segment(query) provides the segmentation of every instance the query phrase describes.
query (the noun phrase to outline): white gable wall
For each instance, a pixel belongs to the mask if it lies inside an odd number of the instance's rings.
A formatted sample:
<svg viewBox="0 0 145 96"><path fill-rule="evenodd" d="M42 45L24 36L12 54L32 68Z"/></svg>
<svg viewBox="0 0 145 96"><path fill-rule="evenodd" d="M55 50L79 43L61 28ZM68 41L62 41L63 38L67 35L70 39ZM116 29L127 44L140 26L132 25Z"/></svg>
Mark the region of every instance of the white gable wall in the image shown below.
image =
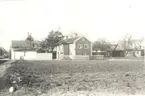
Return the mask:
<svg viewBox="0 0 145 96"><path fill-rule="evenodd" d="M62 59L63 57L64 52L63 51L63 45L58 45L60 46L57 46L56 50L57 48L57 59Z"/></svg>
<svg viewBox="0 0 145 96"><path fill-rule="evenodd" d="M12 47L11 50L11 59L14 60L20 60L21 56L22 58L23 56L24 60L52 60L52 53L38 53L35 51L25 51L27 52L23 51L14 51Z"/></svg>
<svg viewBox="0 0 145 96"><path fill-rule="evenodd" d="M11 49L11 59L14 60L20 60L21 56L22 57L26 60L35 60L37 55L37 52L35 51L26 51L28 52L22 51L14 51L12 47Z"/></svg>
<svg viewBox="0 0 145 96"><path fill-rule="evenodd" d="M74 59L75 55L75 44L69 44L70 52L70 58L73 59Z"/></svg>
<svg viewBox="0 0 145 96"><path fill-rule="evenodd" d="M52 53L37 53L36 60L52 60Z"/></svg>
<svg viewBox="0 0 145 96"><path fill-rule="evenodd" d="M25 54L24 59L27 60L36 60L37 52L35 51L27 51Z"/></svg>

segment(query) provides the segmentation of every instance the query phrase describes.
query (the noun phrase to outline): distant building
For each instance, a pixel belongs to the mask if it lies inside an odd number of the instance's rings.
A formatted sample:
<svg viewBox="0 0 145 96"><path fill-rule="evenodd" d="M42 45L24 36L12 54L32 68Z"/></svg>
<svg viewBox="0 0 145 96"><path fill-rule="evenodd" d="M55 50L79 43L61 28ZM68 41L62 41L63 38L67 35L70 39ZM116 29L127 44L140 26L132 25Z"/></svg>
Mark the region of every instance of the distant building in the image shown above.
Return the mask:
<svg viewBox="0 0 145 96"><path fill-rule="evenodd" d="M119 42L115 44L116 43L112 44L112 56L115 57L126 57L124 56L131 57L139 57L144 56L144 44L143 40L137 39L136 40L135 39L131 40L131 43L128 43L127 40L125 44L124 41L119 41Z"/></svg>
<svg viewBox="0 0 145 96"><path fill-rule="evenodd" d="M37 53L37 50L41 49L40 48L40 41L32 41L32 42L21 40L12 40L11 45L11 59L14 60L18 60L22 59L29 60L52 60L52 54L50 53Z"/></svg>
<svg viewBox="0 0 145 96"><path fill-rule="evenodd" d="M123 46L119 43L113 43L111 46L111 50L112 54L111 52L112 56L113 57L125 57L125 54Z"/></svg>
<svg viewBox="0 0 145 96"><path fill-rule="evenodd" d="M144 53L145 48L144 44L145 44L143 39L134 39L133 41L132 48L134 53L133 54L137 57L139 57L144 56L145 52Z"/></svg>
<svg viewBox="0 0 145 96"><path fill-rule="evenodd" d="M2 47L0 47L0 59L7 58L8 58L9 55L7 51Z"/></svg>
<svg viewBox="0 0 145 96"><path fill-rule="evenodd" d="M72 38L66 37L64 39L59 42L59 44L55 49L57 53L57 59L85 59L85 60L89 59L89 56L92 55L92 44L87 38L83 37L76 37Z"/></svg>

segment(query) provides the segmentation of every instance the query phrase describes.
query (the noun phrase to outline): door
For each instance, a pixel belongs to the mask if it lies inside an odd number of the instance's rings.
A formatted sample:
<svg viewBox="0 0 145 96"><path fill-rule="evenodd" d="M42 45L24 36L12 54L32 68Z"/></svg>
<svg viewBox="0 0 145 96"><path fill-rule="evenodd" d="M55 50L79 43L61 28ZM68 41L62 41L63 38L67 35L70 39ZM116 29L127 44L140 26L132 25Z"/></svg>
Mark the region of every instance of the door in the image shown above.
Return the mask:
<svg viewBox="0 0 145 96"><path fill-rule="evenodd" d="M69 44L65 44L63 45L64 51L64 55L69 55Z"/></svg>
<svg viewBox="0 0 145 96"><path fill-rule="evenodd" d="M144 50L141 50L141 56L144 56Z"/></svg>

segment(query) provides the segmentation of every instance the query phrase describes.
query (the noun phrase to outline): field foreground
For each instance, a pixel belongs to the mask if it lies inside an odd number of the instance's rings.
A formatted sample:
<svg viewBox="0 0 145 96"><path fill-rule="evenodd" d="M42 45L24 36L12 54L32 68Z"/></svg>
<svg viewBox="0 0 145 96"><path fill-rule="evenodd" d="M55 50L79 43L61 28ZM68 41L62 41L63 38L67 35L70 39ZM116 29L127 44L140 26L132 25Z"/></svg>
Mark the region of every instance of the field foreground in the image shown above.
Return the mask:
<svg viewBox="0 0 145 96"><path fill-rule="evenodd" d="M142 95L145 94L145 79L144 66L144 62L140 60L136 60L116 61L118 60L112 61L105 60L103 61L16 61L11 67L7 69L7 73L5 74L3 78L5 78L10 74L15 72L19 73L23 77L23 81L21 82L19 90L18 90L12 95L16 96L123 96L129 94L135 95L140 94ZM8 93L7 88L9 88L9 86L7 82L4 88L2 88L1 92L2 96L12 96ZM8 80L2 79L6 81Z"/></svg>

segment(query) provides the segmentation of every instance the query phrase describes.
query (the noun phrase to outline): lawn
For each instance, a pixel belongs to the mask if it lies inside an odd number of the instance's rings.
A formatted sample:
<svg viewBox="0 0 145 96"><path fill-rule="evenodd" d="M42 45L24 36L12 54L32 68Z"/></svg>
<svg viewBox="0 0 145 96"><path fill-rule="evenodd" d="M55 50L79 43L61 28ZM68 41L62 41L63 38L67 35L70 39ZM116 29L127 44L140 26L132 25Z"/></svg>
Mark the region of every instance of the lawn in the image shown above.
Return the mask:
<svg viewBox="0 0 145 96"><path fill-rule="evenodd" d="M7 73L5 74L3 78L5 78L10 74L14 72L20 73L23 78L23 80L20 85L20 89L15 92L15 96L19 95L20 96L25 96L27 93L27 96L38 96L41 94L48 94L45 96L50 96L53 94L56 96L67 94L66 96L70 96L79 95L81 91L84 94L86 94L82 96L99 96L97 95L90 95L93 94L91 93L96 94L100 92L106 93L114 93L118 94L122 93L127 94L144 94L145 90L145 81L144 64L143 60L111 60L113 61L105 60L100 60L96 61L16 61L11 67L7 69ZM5 93L7 93L7 87L9 87L8 82L7 84L0 93L6 96L11 96ZM72 95L67 95L70 94Z"/></svg>

